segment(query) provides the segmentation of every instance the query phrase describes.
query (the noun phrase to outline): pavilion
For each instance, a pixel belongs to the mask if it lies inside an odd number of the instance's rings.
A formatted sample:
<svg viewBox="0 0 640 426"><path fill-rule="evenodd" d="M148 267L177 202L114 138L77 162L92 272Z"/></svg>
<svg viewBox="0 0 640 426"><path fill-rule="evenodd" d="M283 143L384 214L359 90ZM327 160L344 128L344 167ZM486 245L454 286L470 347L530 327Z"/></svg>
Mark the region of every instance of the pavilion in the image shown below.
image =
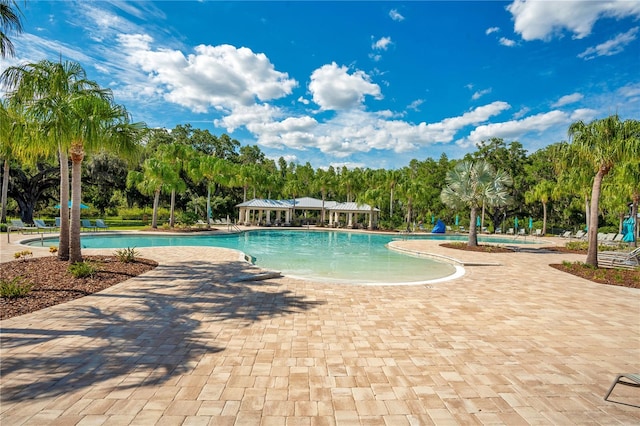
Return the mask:
<svg viewBox="0 0 640 426"><path fill-rule="evenodd" d="M325 223L328 213L328 226L337 227L345 225L349 228L358 227L360 214L366 217L365 223L371 228L376 227L380 210L369 205L352 202L339 203L335 201L323 201L319 199L307 197L286 200L254 199L235 205L239 209L238 224L251 225L263 225L267 226L276 225L290 226L297 210L303 210L305 217L308 211L320 212L319 223ZM284 212L284 221L281 219Z"/></svg>

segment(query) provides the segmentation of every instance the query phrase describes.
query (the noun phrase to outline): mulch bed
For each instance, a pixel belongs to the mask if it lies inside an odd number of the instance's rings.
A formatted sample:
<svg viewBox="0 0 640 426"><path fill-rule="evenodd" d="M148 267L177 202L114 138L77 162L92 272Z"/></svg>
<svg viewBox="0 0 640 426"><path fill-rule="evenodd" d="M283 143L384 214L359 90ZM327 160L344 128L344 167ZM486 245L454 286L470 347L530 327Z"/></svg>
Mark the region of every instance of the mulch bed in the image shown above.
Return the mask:
<svg viewBox="0 0 640 426"><path fill-rule="evenodd" d="M84 256L85 261L91 261L98 270L93 276L85 278L75 278L68 272L69 262L61 261L54 255L47 257L26 259L0 264L0 279L5 282L22 276L22 283L33 283L32 289L25 297L13 298L0 297L0 320L24 314L88 295L102 290L153 269L157 266L157 262L147 259L137 258L134 262L126 263L120 262L115 256Z"/></svg>

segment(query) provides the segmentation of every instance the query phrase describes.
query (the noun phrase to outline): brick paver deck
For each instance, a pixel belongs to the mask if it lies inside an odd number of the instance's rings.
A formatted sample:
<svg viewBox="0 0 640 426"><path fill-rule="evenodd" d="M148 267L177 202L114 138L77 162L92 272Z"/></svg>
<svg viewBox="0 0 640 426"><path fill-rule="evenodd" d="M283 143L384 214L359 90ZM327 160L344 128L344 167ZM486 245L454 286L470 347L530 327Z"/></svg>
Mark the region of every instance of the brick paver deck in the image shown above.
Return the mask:
<svg viewBox="0 0 640 426"><path fill-rule="evenodd" d="M603 425L640 423L640 409L602 400L616 373L640 371L640 290L595 284L560 272L547 265L565 260L583 260L583 256L533 253L484 254L447 250L430 241L398 241L406 249L438 253L469 262L496 262L500 266L467 266L465 276L451 281L419 286L367 286L314 283L284 278L236 283L234 277L251 273L253 269L239 260L237 252L214 248L141 248L141 254L162 264L153 271L90 296L27 315L1 321L1 390L0 422L3 426L57 424L76 425L287 425L582 424ZM611 397L615 400L639 404L640 390L618 386ZM4 262L21 246L0 242ZM35 249L35 255L49 255L46 249Z"/></svg>

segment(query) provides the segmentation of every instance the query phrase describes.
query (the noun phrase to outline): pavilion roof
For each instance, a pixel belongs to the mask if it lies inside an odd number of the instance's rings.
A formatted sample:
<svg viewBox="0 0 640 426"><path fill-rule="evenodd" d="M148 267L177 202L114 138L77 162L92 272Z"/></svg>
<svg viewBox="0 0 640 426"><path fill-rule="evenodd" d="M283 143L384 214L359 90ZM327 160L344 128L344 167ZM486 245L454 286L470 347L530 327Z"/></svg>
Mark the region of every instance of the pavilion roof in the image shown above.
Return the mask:
<svg viewBox="0 0 640 426"><path fill-rule="evenodd" d="M256 209L263 209L280 210L289 209L294 207L294 199L284 200L260 199L253 199L236 205L236 207L244 207ZM352 212L371 212L371 207L367 204L360 204L352 202L339 203L335 201L329 201L325 200L324 204L324 208L331 211ZM322 200L310 197L295 198L295 208L302 210L318 210L322 209ZM377 208L374 208L373 211L381 211Z"/></svg>
<svg viewBox="0 0 640 426"><path fill-rule="evenodd" d="M351 212L371 212L371 206L367 204L360 204L353 202L346 202L344 203L339 203L334 206L330 210L334 211ZM377 208L373 208L373 211L381 211Z"/></svg>

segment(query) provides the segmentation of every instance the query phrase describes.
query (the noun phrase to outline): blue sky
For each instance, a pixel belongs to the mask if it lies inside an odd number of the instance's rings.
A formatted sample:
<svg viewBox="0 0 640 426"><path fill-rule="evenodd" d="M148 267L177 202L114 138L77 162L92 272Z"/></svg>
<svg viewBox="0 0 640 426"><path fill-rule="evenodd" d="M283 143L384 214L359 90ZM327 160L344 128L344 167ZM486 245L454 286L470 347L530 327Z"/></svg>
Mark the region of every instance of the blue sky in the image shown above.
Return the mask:
<svg viewBox="0 0 640 426"><path fill-rule="evenodd" d="M494 137L520 141L529 152L565 139L568 125L577 120L591 121L617 112L623 119L640 119L640 1L536 1L519 0L512 2L485 1L473 2L334 2L82 1L28 1L23 8L25 32L13 38L18 57L3 61L0 67L45 59L78 61L93 80L112 89L118 103L125 104L135 121L144 121L151 127L167 127L188 123L216 134L226 133L245 144L256 144L271 158L304 163L308 161L315 167L340 166L395 169L406 166L411 159L439 158L442 152L455 159L475 150L475 143Z"/></svg>

